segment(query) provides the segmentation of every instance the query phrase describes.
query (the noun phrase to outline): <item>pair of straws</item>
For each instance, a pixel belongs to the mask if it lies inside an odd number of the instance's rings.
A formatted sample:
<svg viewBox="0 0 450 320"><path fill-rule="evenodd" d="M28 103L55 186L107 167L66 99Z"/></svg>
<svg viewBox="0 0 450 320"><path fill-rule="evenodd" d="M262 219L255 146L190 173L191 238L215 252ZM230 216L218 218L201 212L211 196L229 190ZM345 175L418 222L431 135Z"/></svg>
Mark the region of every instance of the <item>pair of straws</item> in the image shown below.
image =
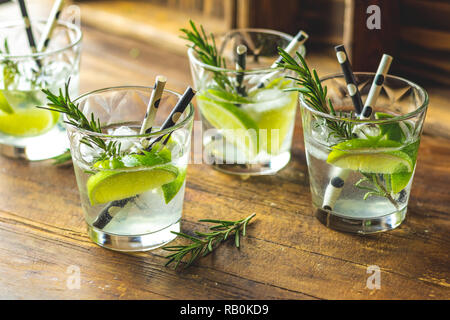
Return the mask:
<svg viewBox="0 0 450 320"><path fill-rule="evenodd" d="M379 96L386 75L394 58L384 53L380 62L366 100L364 104L362 102L361 95L357 86L356 80L351 67L344 45L340 45L335 47L337 59L342 69L347 86L347 90L351 98L356 113L360 120L368 119L372 116L374 107ZM322 208L328 210L332 210L341 192L350 173L350 170L346 169L336 168L330 181L325 191Z"/></svg>
<svg viewBox="0 0 450 320"><path fill-rule="evenodd" d="M154 86L140 130L140 134L149 134L153 131L153 126L156 115L162 96L167 79L165 76L158 75L156 78ZM176 124L194 96L195 92L189 85L159 129L161 131L168 129ZM92 225L96 228L102 229L112 220L118 211L126 206L132 200L136 201L137 196L133 196L128 198L112 201L102 210ZM165 136L159 136L150 143L150 138L144 138L141 142L143 147L146 151L150 151L155 143L161 140ZM168 141L173 130L166 137L162 143L164 146Z"/></svg>
<svg viewBox="0 0 450 320"><path fill-rule="evenodd" d="M243 72L246 68L246 64L247 46L241 44L236 47L236 70L238 71L236 77L237 84L236 91L243 96L247 95L246 94L245 87L243 86L244 72ZM291 55L296 52L298 47L304 43L309 37L307 33L301 30L297 34L286 47L284 50ZM251 88L254 90L263 88L275 78L279 71L275 71L268 74L261 78L255 88ZM283 60L280 55L275 62L271 66L272 69L276 69Z"/></svg>
<svg viewBox="0 0 450 320"><path fill-rule="evenodd" d="M40 53L45 52L48 46L50 41L58 19L61 13L64 2L64 0L56 0L52 8L44 30L39 43L36 47L36 42L33 33L31 24L26 5L24 0L18 0L19 5L22 17L25 25L28 42L32 53ZM35 61L40 69L42 65L40 60L36 59Z"/></svg>

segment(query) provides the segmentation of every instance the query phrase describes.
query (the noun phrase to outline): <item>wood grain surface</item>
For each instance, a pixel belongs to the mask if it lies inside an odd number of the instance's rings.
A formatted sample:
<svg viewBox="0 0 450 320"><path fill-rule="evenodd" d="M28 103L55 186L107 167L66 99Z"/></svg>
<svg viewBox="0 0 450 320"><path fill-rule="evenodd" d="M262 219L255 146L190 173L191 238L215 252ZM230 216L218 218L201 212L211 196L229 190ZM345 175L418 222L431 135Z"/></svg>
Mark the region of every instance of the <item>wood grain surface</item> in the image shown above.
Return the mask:
<svg viewBox="0 0 450 320"><path fill-rule="evenodd" d="M248 236L242 240L240 251L229 242L187 270L174 271L164 267L166 253L160 249L140 254L119 253L101 248L90 241L87 235L72 167L55 167L45 163L32 163L0 158L0 299L180 299L450 299L450 224L449 220L450 192L448 185L450 178L450 145L448 139L425 134L422 139L406 222L394 231L368 236L359 236L341 233L327 229L313 215L300 119L297 113L292 159L288 166L275 176L258 177L245 180L220 173L203 164L189 165L182 223L182 231L189 232L207 227L199 219L238 219L255 212L257 218L248 226ZM163 51L153 45L85 26L81 77L81 92L113 85L151 85L157 73L168 76L168 88L182 91L191 80L187 58L175 52ZM322 74L339 71L331 52L309 54L309 61ZM375 264L381 268L381 290L366 289L367 267ZM67 285L71 265L79 268L81 279L80 289L69 289Z"/></svg>

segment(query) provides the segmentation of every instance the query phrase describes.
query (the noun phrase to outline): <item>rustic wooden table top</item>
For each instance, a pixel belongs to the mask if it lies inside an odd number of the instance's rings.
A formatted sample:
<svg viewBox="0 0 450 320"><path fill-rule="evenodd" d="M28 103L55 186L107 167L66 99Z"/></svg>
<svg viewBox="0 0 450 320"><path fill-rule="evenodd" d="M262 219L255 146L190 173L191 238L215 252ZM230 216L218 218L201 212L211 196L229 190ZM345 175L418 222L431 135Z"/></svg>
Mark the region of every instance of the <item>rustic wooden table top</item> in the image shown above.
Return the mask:
<svg viewBox="0 0 450 320"><path fill-rule="evenodd" d="M236 220L255 212L257 216L248 228L248 236L242 240L240 251L227 243L186 270L174 271L164 267L166 252L160 249L145 253L134 254L120 253L101 248L90 241L87 234L72 166L56 167L47 164L24 162L0 157L0 298L41 299L340 299L450 299L449 259L450 247L450 224L449 220L450 192L448 186L450 179L450 145L448 139L424 135L420 147L417 167L406 221L394 231L368 236L344 234L325 228L313 215L300 119L297 113L292 159L288 166L275 176L257 177L245 180L220 173L205 164L189 165L182 223L182 230L188 232L205 226L197 220L204 218ZM191 81L187 57L178 54L162 51L151 45L116 36L85 26L81 78L81 91L122 84L150 85L157 73L169 77L168 88L182 91ZM338 70L331 55L310 53L310 61L322 74ZM367 266L376 265L381 268L381 290L366 289ZM74 266L80 270L80 289L68 289L67 283Z"/></svg>

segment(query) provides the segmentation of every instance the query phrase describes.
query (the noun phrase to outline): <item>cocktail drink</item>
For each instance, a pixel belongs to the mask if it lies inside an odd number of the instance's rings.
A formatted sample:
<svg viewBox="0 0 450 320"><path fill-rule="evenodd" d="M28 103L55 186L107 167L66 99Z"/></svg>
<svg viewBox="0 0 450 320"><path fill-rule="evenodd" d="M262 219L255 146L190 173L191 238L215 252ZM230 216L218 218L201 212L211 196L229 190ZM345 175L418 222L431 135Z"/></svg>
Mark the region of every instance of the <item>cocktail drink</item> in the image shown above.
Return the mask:
<svg viewBox="0 0 450 320"><path fill-rule="evenodd" d="M140 87L119 87L99 90L83 95L74 102L89 120L92 113L102 129L99 133L88 131L69 125L67 127L74 167L81 198L81 203L91 239L99 245L115 250L124 251L146 251L163 245L177 237L170 231L179 232L183 204L186 172L190 151L190 141L194 110L190 103L183 113L173 116L176 124L168 129L160 130L161 124L181 95L170 91L165 91L159 103L158 112L150 133L140 134L141 125L145 114L152 88Z"/></svg>
<svg viewBox="0 0 450 320"><path fill-rule="evenodd" d="M343 231L361 233L370 233L388 230L399 226L405 218L416 162L419 145L428 103L428 97L425 90L408 80L393 76L386 76L376 103L373 107L373 119L355 119L352 101L347 93L347 85L342 74L324 78L320 83L327 88L335 113L334 115L318 112L302 95L300 98L306 154L313 204L316 210L316 215L321 222L331 228ZM371 73L355 73L356 83L363 101L365 101L375 75Z"/></svg>
<svg viewBox="0 0 450 320"><path fill-rule="evenodd" d="M60 155L68 149L68 143L66 134L61 122L61 114L36 107L46 106L46 96L41 90L45 88L56 91L63 87L65 82L70 78L70 94L75 97L78 93L79 69L82 33L79 28L73 24L60 21L55 25L52 38L45 52L31 54L23 21L0 25L0 153L12 157L17 157L32 160L42 160ZM31 23L37 40L46 25L45 20Z"/></svg>
<svg viewBox="0 0 450 320"><path fill-rule="evenodd" d="M231 31L222 36L218 36L208 41L216 44L217 54L220 60L220 67L206 63L194 46L188 50L193 79L197 90L197 105L201 115L203 126L203 141L205 160L220 170L231 174L254 175L274 174L282 168L290 161L290 152L296 114L298 93L285 91L295 85L292 80L285 78L291 72L273 64L279 58L277 47L285 48L294 38L283 33L270 30L254 29L240 29ZM237 59L236 52L240 50L243 45L246 56L245 67L233 68ZM304 47L299 43L296 49L304 54Z"/></svg>

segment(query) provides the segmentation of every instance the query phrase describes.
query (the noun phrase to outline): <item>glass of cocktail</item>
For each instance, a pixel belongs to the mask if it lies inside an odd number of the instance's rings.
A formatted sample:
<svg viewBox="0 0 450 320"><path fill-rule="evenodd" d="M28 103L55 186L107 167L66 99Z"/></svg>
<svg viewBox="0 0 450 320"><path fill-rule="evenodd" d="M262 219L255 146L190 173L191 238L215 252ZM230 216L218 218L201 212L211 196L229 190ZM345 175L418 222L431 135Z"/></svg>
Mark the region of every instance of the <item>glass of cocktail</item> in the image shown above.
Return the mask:
<svg viewBox="0 0 450 320"><path fill-rule="evenodd" d="M321 80L322 85L328 89L328 95L334 107L334 115L317 111L301 94L300 99L306 154L313 205L318 219L327 226L341 231L359 233L371 233L389 230L398 227L405 218L411 189L421 135L428 104L428 96L425 90L413 82L399 77L386 75L376 105L372 106L374 112L372 118L362 120L351 117L354 112L351 98L347 93L347 84L343 75L332 75ZM375 73L355 73L356 84L364 101L367 97L375 77Z"/></svg>
<svg viewBox="0 0 450 320"><path fill-rule="evenodd" d="M65 152L68 148L69 143L59 113L35 107L46 105L46 95L40 90L49 89L55 91L63 87L65 82L70 78L70 91L72 96L76 96L78 92L80 55L82 34L80 28L71 23L59 21L55 23L51 40L44 52L31 54L23 21L0 24L0 154L12 157L30 160L42 160L57 156ZM38 40L45 29L46 21L30 22Z"/></svg>
<svg viewBox="0 0 450 320"><path fill-rule="evenodd" d="M285 78L291 72L277 66L275 62L279 58L277 47L286 48L294 38L287 34L271 30L259 29L237 29L210 39L212 45L216 45L216 52L220 59L220 67L206 63L194 48L188 49L192 75L197 91L197 105L201 115L203 127L203 143L205 160L219 170L228 173L242 175L257 175L274 174L284 167L290 160L290 152L296 114L298 93L285 91L295 85L292 80ZM234 68L236 61L236 53L243 44L246 55L245 68ZM300 43L295 49L304 55L304 48Z"/></svg>
<svg viewBox="0 0 450 320"><path fill-rule="evenodd" d="M96 243L107 248L120 251L145 251L164 245L177 237L173 232L179 232L184 195L186 171L190 153L190 141L194 111L193 105L189 104L182 113L171 114L170 111L180 98L179 94L165 89L157 108L158 112L149 133L140 134L141 126L153 88L141 87L117 87L98 90L82 95L72 103L89 119L94 119L93 127L101 127L101 132L93 132L68 124L67 131L69 136L71 153L83 208L90 238ZM163 120L169 116L177 124L160 131Z"/></svg>

